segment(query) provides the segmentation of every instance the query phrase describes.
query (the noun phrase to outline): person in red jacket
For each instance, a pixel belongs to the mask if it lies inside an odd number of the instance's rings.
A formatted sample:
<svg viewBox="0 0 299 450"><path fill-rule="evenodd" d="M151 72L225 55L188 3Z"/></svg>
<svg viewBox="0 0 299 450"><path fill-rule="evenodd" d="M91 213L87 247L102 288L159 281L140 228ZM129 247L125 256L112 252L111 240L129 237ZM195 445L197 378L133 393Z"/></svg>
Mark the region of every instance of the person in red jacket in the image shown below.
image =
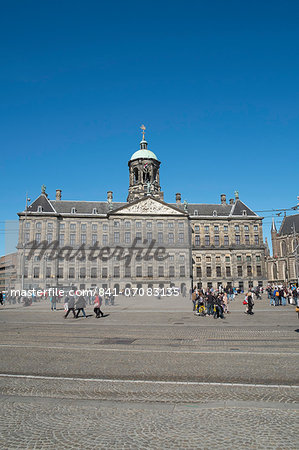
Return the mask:
<svg viewBox="0 0 299 450"><path fill-rule="evenodd" d="M95 296L94 305L94 313L96 314L96 318L99 318L104 316L103 312L101 310L102 300L100 296L98 295Z"/></svg>

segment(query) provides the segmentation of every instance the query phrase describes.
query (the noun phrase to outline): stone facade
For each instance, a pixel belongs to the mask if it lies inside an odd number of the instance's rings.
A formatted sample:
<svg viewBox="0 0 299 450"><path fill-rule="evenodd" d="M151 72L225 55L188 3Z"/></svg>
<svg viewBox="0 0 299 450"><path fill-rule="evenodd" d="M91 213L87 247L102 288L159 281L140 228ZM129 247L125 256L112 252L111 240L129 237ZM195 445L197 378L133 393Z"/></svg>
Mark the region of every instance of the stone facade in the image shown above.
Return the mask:
<svg viewBox="0 0 299 450"><path fill-rule="evenodd" d="M44 187L39 197L24 211L19 213L18 272L18 288L38 287L43 288L56 286L86 288L95 286L122 289L126 287L177 287L186 292L194 285L205 287L231 284L246 289L253 285L264 284L266 280L265 247L263 243L262 220L240 200L238 194L227 205L226 196L222 193L220 204L182 204L181 195L177 193L175 203L164 203L160 185L159 162L155 154L149 150L143 137L138 151L133 154L129 162L129 191L127 202L114 202L112 192L108 190L106 202L66 201L61 199L61 189L56 190L56 200L49 200ZM46 248L41 252L42 242Z"/></svg>
<svg viewBox="0 0 299 450"><path fill-rule="evenodd" d="M270 283L281 284L298 283L299 269L299 264L298 257L299 251L298 247L299 239L299 214L295 214L284 218L278 233L277 231L274 219L272 223L271 234L273 256L267 259L267 265L268 279Z"/></svg>
<svg viewBox="0 0 299 450"><path fill-rule="evenodd" d="M16 285L17 275L17 253L11 253L4 256L0 257L0 292L4 291L14 289Z"/></svg>

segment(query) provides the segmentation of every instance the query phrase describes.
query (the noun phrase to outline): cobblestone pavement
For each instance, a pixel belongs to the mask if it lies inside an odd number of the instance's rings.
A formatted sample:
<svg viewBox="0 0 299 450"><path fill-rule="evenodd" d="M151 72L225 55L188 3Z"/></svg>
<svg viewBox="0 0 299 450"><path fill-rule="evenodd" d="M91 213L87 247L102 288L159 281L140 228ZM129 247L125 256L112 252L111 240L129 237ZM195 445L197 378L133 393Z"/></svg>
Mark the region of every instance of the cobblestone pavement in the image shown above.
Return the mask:
<svg viewBox="0 0 299 450"><path fill-rule="evenodd" d="M190 310L190 303L174 304L170 311L158 302L150 313L147 306L137 299L134 305L128 300L126 304L119 302L118 306L104 308L108 315L98 321L91 315L92 307L87 308L88 319L63 319L63 310L51 312L45 304L39 303L27 308L7 305L0 310L0 394L2 423L0 429L0 448L79 448L90 449L109 448L237 448L298 449L295 420L298 409L298 356L299 322L292 306L271 308L265 298L257 304L255 316L248 317L243 313L241 298L231 304L231 313L224 321L196 317Z"/></svg>

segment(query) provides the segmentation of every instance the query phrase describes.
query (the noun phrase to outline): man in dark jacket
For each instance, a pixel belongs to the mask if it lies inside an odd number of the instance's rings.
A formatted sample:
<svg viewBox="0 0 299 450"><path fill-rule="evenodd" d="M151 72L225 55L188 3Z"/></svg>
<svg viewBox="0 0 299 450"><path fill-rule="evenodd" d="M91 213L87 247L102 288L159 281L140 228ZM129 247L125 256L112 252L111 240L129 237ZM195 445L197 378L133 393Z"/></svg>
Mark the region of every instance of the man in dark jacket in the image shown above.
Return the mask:
<svg viewBox="0 0 299 450"><path fill-rule="evenodd" d="M74 318L76 317L75 310L75 299L72 297L68 297L67 301L68 309L64 317L64 318L68 318L67 317L70 311L74 312L73 313Z"/></svg>
<svg viewBox="0 0 299 450"><path fill-rule="evenodd" d="M254 314L252 311L254 303L253 300L251 292L249 292L247 298L248 307L247 314L251 315Z"/></svg>
<svg viewBox="0 0 299 450"><path fill-rule="evenodd" d="M210 291L207 296L207 314L210 315L208 316L213 315L214 311L214 303L215 299L212 293Z"/></svg>
<svg viewBox="0 0 299 450"><path fill-rule="evenodd" d="M77 311L76 317L77 319L81 310L82 312L84 317L86 318L86 316L84 308L86 307L86 303L85 299L81 294L78 299L76 303L76 307Z"/></svg>

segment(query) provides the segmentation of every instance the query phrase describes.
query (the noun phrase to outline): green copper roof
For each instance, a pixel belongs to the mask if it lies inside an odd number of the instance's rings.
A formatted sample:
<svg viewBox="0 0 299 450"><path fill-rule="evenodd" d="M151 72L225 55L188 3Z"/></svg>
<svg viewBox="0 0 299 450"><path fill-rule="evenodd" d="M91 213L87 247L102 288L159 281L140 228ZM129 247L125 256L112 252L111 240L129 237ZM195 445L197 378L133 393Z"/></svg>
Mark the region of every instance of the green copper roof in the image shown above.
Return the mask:
<svg viewBox="0 0 299 450"><path fill-rule="evenodd" d="M149 159L153 159L158 160L155 154L151 151L147 149L141 149L137 151L131 156L130 160L133 160L141 158L141 159L145 158Z"/></svg>

